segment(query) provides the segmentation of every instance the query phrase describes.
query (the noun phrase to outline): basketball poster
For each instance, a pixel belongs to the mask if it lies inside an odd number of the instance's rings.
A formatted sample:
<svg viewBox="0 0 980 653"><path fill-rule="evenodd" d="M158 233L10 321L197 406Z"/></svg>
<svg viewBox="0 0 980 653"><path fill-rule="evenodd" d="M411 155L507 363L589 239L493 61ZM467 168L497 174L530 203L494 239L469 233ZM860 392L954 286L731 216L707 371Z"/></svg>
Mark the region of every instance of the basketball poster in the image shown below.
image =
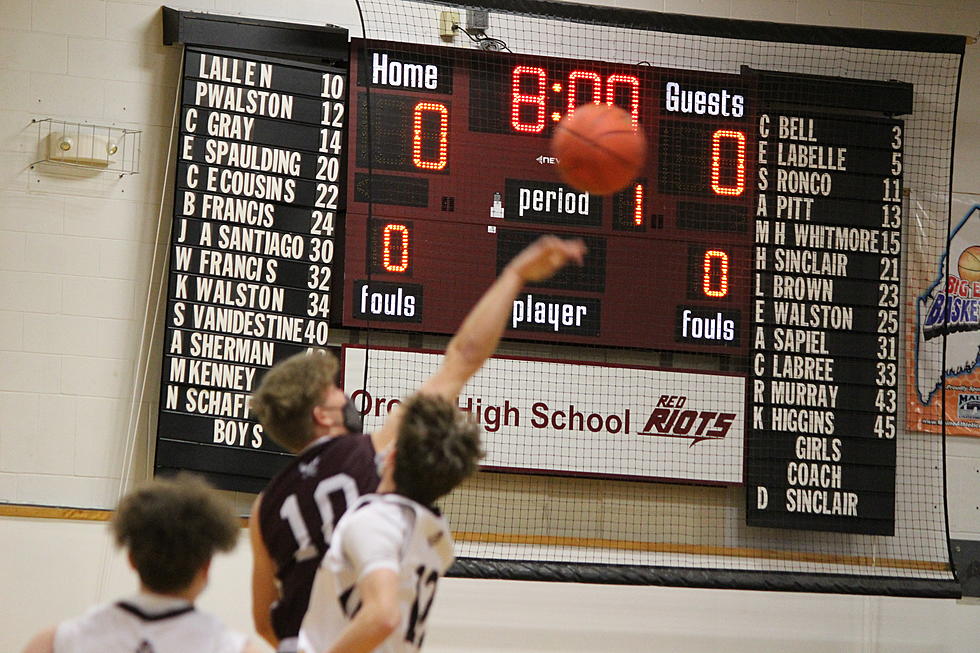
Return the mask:
<svg viewBox="0 0 980 653"><path fill-rule="evenodd" d="M941 433L944 411L947 434L980 437L980 205L973 196L953 195L949 247L935 263L935 275L928 287L921 290L915 299L912 314L914 329L909 355L915 357L910 368L908 393L908 427L912 430L934 433ZM945 403L941 389L945 377ZM943 360L943 336L947 335ZM941 370L937 361L944 361Z"/></svg>

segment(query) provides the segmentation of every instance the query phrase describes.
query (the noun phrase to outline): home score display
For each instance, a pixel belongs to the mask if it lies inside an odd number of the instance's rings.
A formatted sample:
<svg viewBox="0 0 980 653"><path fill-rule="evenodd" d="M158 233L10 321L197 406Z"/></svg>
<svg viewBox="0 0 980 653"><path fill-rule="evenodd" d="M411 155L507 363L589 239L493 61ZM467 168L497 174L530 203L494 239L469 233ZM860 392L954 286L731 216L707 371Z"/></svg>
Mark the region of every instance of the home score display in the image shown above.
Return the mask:
<svg viewBox="0 0 980 653"><path fill-rule="evenodd" d="M751 246L750 211L753 194L747 165L754 137L752 89L740 76L552 58L421 47L406 49L400 44L353 41L351 57L350 127L343 325L385 327L450 334L505 263L543 232L582 237L590 248L585 264L527 289L514 304L509 327L510 337L670 350L744 352ZM606 102L623 106L650 143L646 164L634 182L618 194L600 198L560 183L548 146L556 123L581 104Z"/></svg>

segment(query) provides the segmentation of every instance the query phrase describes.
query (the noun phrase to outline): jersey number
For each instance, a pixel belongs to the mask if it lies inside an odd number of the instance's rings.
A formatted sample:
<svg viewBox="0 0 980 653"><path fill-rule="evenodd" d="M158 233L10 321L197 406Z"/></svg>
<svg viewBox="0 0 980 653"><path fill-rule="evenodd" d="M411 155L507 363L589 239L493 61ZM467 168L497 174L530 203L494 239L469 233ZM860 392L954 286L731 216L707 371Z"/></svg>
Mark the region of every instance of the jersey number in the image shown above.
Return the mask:
<svg viewBox="0 0 980 653"><path fill-rule="evenodd" d="M328 546L333 529L334 513L330 496L342 491L346 507L352 504L359 497L356 483L349 475L341 473L320 481L314 491L314 499L321 518L323 537ZM297 548L293 555L297 563L316 557L319 553L312 541L309 529L303 519L296 494L290 494L282 504L279 514L288 524L297 543Z"/></svg>
<svg viewBox="0 0 980 653"><path fill-rule="evenodd" d="M405 639L417 648L421 647L424 637L424 626L435 596L436 583L438 579L438 573L433 570L429 570L420 565L416 570L417 579L416 596L410 614ZM423 593L427 593L427 599L423 599ZM424 608L420 611L420 607L424 601Z"/></svg>

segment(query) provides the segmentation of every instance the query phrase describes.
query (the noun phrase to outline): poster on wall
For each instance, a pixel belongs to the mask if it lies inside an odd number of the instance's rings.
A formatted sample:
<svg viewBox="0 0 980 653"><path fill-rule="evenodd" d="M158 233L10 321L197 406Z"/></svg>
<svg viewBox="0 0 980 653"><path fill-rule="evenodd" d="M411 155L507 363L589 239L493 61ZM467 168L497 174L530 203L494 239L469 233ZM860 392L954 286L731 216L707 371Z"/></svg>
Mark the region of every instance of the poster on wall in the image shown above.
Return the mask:
<svg viewBox="0 0 980 653"><path fill-rule="evenodd" d="M947 434L980 437L980 204L975 196L953 194L950 231L948 247L935 262L935 275L927 287L915 288L913 344L908 350L914 358L909 369L907 396L909 429L922 432L941 433L944 413ZM941 388L945 378L945 403Z"/></svg>

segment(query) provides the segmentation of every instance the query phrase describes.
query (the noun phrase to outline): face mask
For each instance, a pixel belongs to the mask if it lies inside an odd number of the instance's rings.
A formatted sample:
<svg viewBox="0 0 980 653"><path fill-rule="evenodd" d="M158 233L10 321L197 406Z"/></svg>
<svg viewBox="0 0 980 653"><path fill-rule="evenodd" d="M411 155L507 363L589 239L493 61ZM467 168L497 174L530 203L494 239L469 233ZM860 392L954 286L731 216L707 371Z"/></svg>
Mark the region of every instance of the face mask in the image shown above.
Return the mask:
<svg viewBox="0 0 980 653"><path fill-rule="evenodd" d="M378 477L381 478L384 474L384 469L387 458L390 453L390 447L385 450L385 451L376 453L375 458L376 469Z"/></svg>
<svg viewBox="0 0 980 653"><path fill-rule="evenodd" d="M354 406L349 397L348 397L343 409L343 419L344 425L348 432L356 434L363 432L363 419L360 413Z"/></svg>

